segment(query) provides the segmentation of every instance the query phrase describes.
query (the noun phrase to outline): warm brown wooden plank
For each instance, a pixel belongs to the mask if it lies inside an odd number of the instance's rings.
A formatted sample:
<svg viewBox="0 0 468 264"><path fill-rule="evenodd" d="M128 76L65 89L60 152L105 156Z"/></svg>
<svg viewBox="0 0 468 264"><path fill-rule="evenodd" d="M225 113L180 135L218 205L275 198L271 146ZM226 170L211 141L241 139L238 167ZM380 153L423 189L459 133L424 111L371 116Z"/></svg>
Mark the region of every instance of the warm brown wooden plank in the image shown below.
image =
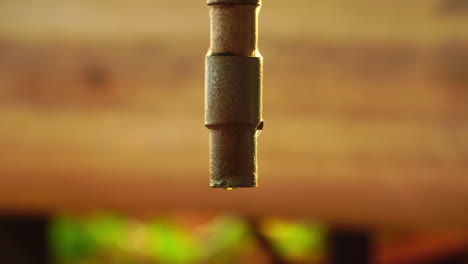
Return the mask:
<svg viewBox="0 0 468 264"><path fill-rule="evenodd" d="M438 138L442 135L451 135L452 129L433 125L395 122L391 124L355 122L342 134L343 121L331 118L311 119L311 125L289 125L287 119L271 117L270 127L262 136L260 150L260 188L251 190L220 191L209 189L207 179L207 161L206 132L194 118L155 121L151 116L133 115L127 112L100 113L16 112L11 109L1 115L1 123L11 125L2 129L2 155L0 167L3 175L0 187L0 206L4 208L16 207L45 210L73 210L111 208L137 212L154 212L183 209L217 211L232 210L248 213L314 216L323 219L360 223L432 225L436 224L465 225L468 211L468 181L465 176L468 165L466 158L454 152L439 150ZM368 138L372 130L386 132L385 140ZM468 129L462 126L456 133L467 134ZM284 131L280 127L286 123L292 132Z"/></svg>

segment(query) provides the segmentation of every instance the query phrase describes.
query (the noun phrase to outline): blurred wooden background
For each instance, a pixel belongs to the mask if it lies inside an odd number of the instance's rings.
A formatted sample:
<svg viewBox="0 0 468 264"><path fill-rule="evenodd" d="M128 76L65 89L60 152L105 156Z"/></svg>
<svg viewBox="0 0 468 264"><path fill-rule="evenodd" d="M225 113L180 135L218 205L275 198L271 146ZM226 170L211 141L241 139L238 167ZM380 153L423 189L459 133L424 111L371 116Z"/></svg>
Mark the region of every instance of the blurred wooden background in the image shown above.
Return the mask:
<svg viewBox="0 0 468 264"><path fill-rule="evenodd" d="M208 43L208 13L203 1L47 0L2 0L0 4L0 209L27 212L75 211L103 209L120 210L137 214L172 210L229 211L261 215L306 216L337 223L397 226L441 226L466 227L468 221L468 9L466 2L459 0L378 1L362 0L345 3L341 1L293 1L265 0L260 16L260 50L265 59L264 86L264 111L265 127L259 141L259 189L231 191L216 190L208 188L208 135L203 125L204 56Z"/></svg>

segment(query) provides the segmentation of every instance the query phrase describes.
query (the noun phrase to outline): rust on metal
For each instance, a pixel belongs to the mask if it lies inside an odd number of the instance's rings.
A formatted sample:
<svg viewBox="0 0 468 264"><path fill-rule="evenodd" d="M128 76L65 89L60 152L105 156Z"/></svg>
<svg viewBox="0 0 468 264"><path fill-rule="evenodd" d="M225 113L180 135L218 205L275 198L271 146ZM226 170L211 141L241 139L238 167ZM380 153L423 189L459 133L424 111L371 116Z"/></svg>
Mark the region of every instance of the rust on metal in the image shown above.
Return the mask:
<svg viewBox="0 0 468 264"><path fill-rule="evenodd" d="M206 57L205 72L205 126L209 129L210 161L210 186L229 189L240 187L257 187L257 141L258 131L263 128L262 113L262 59L257 46L258 14L261 2L260 0L207 0L211 21L210 30L211 39L209 50Z"/></svg>

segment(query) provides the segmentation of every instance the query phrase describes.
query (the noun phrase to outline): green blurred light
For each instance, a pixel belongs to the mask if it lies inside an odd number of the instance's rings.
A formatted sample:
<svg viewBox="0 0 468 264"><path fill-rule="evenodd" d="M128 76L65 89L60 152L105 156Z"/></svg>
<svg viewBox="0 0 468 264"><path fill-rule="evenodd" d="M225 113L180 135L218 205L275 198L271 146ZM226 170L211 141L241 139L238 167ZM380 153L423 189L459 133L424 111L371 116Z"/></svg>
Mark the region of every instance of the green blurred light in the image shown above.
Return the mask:
<svg viewBox="0 0 468 264"><path fill-rule="evenodd" d="M193 263L197 257L197 252L196 245L190 235L174 224L166 220L158 220L149 224L148 228L150 239L150 243L149 247L151 255L161 263Z"/></svg>
<svg viewBox="0 0 468 264"><path fill-rule="evenodd" d="M84 225L71 217L61 216L53 219L49 230L49 241L54 255L59 263L72 263L84 258L92 254L96 251L97 243Z"/></svg>
<svg viewBox="0 0 468 264"><path fill-rule="evenodd" d="M99 246L101 248L111 249L114 248L124 248L128 237L128 226L123 218L115 215L109 214L102 214L100 215L96 215L86 222L86 226L87 230Z"/></svg>
<svg viewBox="0 0 468 264"><path fill-rule="evenodd" d="M318 256L323 251L325 240L325 228L317 224L307 224L284 221L277 220L267 221L265 228L265 232L272 240L275 246L280 253L286 257L292 259L299 259Z"/></svg>

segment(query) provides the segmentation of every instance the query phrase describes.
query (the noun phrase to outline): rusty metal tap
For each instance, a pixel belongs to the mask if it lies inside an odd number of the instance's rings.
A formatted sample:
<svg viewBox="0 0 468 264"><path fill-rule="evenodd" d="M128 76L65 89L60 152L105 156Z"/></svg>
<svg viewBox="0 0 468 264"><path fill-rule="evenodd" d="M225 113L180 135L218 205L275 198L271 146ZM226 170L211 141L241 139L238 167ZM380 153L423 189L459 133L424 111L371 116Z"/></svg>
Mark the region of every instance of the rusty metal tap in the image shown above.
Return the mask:
<svg viewBox="0 0 468 264"><path fill-rule="evenodd" d="M207 0L211 23L210 30L211 36L210 47L206 57L205 70L205 125L209 130L210 166L210 187L231 189L238 187L257 187L257 141L258 131L263 128L262 113L262 58L257 48L258 14L262 0Z"/></svg>

